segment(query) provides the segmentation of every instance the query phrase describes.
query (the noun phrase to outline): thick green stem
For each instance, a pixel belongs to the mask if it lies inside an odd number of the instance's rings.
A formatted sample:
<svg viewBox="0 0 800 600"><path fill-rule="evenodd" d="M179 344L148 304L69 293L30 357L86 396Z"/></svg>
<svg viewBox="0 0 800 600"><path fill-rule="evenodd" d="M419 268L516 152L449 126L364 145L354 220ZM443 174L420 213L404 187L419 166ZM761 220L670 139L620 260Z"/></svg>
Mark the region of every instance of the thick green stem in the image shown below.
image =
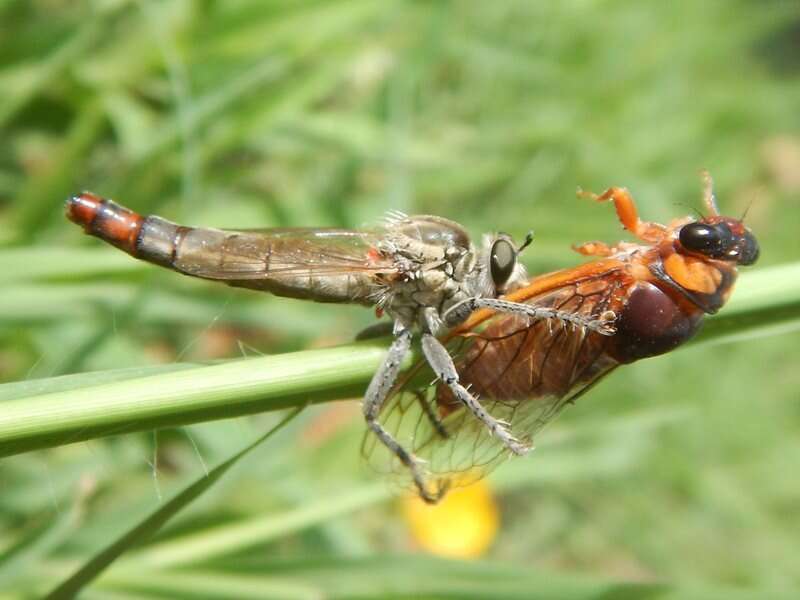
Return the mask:
<svg viewBox="0 0 800 600"><path fill-rule="evenodd" d="M191 368L99 384L88 374L86 387L64 389L63 381L54 378L48 394L48 381L38 383L39 394L0 403L0 457L110 435L199 422L360 396L385 354L386 340L375 340L335 348L232 361L220 365ZM707 342L800 328L800 263L760 270L743 276L731 301L721 315L710 318L696 341Z"/></svg>

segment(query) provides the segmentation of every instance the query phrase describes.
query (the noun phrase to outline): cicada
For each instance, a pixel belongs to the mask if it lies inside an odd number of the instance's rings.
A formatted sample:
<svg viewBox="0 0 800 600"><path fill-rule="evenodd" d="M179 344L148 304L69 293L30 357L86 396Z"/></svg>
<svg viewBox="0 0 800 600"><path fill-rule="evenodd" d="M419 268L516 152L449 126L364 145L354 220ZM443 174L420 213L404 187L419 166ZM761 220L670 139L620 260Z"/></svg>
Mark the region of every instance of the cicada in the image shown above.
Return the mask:
<svg viewBox="0 0 800 600"><path fill-rule="evenodd" d="M508 314L481 307L441 339L454 361L459 385L478 401L481 409L504 427L525 448L531 448L537 431L618 366L668 352L690 339L699 329L705 314L715 314L731 296L739 265L752 265L760 255L757 240L741 220L719 215L710 175L703 173L706 216L680 218L666 225L641 220L629 190L615 186L598 195L579 191L579 195L600 202L612 201L621 224L638 241L617 243L589 242L573 248L594 260L578 266L537 276L501 297L502 302L532 307L531 316L520 311ZM438 497L457 473L461 483L484 474L513 451L465 405L462 397L455 393L447 372L434 372L438 379L432 385L421 360L399 379L390 392L380 419L395 438L426 466L423 498ZM387 455L368 438L362 447L369 460L380 468L399 466L396 457ZM615 328L613 335L581 325L611 319ZM536 319L532 311L550 310L560 318Z"/></svg>

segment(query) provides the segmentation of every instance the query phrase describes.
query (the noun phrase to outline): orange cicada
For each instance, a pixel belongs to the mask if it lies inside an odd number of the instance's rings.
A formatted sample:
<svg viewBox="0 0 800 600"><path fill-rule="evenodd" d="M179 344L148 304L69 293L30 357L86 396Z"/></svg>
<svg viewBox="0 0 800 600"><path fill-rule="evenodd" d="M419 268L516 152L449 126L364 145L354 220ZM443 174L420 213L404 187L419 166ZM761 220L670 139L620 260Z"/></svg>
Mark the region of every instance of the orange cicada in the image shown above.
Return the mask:
<svg viewBox="0 0 800 600"><path fill-rule="evenodd" d="M700 218L682 218L665 225L640 220L633 198L626 189L614 187L599 195L578 192L599 202L612 201L623 227L638 239L637 243L621 242L612 246L599 242L588 242L573 249L596 260L575 267L534 277L526 284L503 296L504 300L575 315L579 322L592 322L614 316L614 335L591 330L564 319L533 319L521 314L501 314L489 309L478 309L444 338L448 349L454 357L461 383L479 400L483 408L529 448L537 431L617 366L668 352L692 337L698 330L705 314L714 314L729 299L737 274L737 266L754 264L760 252L756 239L740 220L719 215L710 177L704 172L704 201L708 214ZM420 378L424 365L420 361L394 387L380 419L395 438L425 463L428 476L437 478L437 490L425 490L423 496L434 497L444 492L453 473L482 475L512 452L465 410L448 385L441 381L432 386ZM367 437L362 448L372 462L386 468L387 456ZM389 457L388 464L396 467L395 458Z"/></svg>

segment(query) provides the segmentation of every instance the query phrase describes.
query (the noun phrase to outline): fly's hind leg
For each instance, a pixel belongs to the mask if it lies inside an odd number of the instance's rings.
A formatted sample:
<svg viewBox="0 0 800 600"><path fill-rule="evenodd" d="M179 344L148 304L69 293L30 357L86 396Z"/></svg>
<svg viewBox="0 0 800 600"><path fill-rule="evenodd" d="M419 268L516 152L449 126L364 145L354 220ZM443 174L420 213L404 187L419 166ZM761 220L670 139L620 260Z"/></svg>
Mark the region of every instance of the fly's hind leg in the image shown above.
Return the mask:
<svg viewBox="0 0 800 600"><path fill-rule="evenodd" d="M524 455L530 450L530 446L515 438L508 428L507 424L493 417L480 403L459 381L459 376L454 364L447 350L437 338L429 333L424 333L422 337L422 349L427 361L437 376L451 391L456 398L471 411L473 415L485 425L492 435L498 438L504 446L516 455Z"/></svg>
<svg viewBox="0 0 800 600"><path fill-rule="evenodd" d="M391 451L410 472L415 485L421 498L428 503L435 503L439 501L446 491L446 485L440 485L438 490L431 492L426 485L422 467L419 461L394 438L378 421L378 416L390 390L398 375L402 361L407 354L410 348L412 337L411 331L406 328L401 328L396 332L396 336L391 346L384 361L373 377L368 387L363 404L363 412L368 427L378 438L383 445Z"/></svg>
<svg viewBox="0 0 800 600"><path fill-rule="evenodd" d="M443 439L447 439L450 437L441 419L437 416L433 407L428 402L425 397L424 392L418 390L414 392L421 407L423 412L439 437Z"/></svg>

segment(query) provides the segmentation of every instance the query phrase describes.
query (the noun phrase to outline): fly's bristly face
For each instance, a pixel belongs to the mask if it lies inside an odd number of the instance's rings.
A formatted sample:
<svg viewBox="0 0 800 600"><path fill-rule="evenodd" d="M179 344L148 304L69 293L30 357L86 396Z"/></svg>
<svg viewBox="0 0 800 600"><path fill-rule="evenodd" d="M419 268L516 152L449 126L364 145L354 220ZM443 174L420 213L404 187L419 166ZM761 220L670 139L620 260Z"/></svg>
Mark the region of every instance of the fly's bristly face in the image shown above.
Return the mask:
<svg viewBox="0 0 800 600"><path fill-rule="evenodd" d="M479 293L488 296L500 296L516 290L525 284L527 279L527 271L519 259L519 254L532 242L532 235L528 234L525 240L520 246L516 246L510 235L503 233L484 236L481 257L481 273L478 285Z"/></svg>

